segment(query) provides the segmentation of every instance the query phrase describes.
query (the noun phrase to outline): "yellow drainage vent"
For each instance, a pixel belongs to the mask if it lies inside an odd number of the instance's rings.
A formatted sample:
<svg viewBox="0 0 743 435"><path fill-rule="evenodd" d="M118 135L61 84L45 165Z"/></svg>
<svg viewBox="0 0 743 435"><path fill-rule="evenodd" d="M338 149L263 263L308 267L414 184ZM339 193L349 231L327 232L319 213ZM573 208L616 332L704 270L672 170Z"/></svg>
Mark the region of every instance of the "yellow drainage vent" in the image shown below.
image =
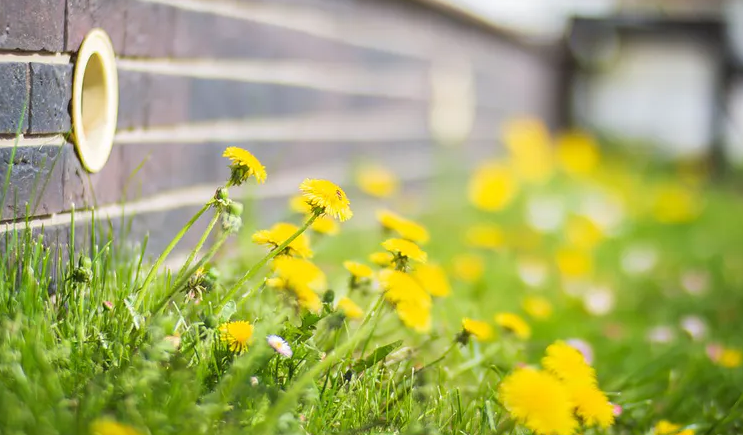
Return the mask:
<svg viewBox="0 0 743 435"><path fill-rule="evenodd" d="M103 168L111 152L117 122L118 100L118 81L114 53L111 41L107 34L101 29L93 29L84 39L78 53L74 71L72 102L72 119L74 140L79 157L85 169L91 172L98 172Z"/></svg>

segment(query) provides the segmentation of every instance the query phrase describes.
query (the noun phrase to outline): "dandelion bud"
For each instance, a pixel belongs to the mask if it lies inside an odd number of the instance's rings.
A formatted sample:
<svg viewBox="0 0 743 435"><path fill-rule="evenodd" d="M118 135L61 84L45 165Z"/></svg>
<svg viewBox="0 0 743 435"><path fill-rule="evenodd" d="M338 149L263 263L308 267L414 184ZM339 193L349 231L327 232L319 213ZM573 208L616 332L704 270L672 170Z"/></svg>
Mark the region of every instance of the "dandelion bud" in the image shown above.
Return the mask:
<svg viewBox="0 0 743 435"><path fill-rule="evenodd" d="M240 217L242 215L243 211L243 206L241 203L232 201L227 208L227 212L231 215L236 217Z"/></svg>
<svg viewBox="0 0 743 435"><path fill-rule="evenodd" d="M323 295L323 303L330 304L332 304L334 300L335 295L333 290L327 290Z"/></svg>
<svg viewBox="0 0 743 435"><path fill-rule="evenodd" d="M219 187L216 192L215 197L216 200L220 201L224 201L228 199L229 199L229 193L227 188L225 187Z"/></svg>
<svg viewBox="0 0 743 435"><path fill-rule="evenodd" d="M78 267L88 269L92 269L92 262L90 258L86 256L85 256L80 255L78 263Z"/></svg>

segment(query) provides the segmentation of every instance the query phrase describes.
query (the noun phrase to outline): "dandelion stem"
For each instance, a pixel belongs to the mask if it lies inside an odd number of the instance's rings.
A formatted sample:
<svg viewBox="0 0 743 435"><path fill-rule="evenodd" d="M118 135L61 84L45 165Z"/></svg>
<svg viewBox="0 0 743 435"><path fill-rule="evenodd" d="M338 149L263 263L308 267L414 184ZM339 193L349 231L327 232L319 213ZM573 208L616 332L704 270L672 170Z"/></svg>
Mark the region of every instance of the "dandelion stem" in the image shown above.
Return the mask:
<svg viewBox="0 0 743 435"><path fill-rule="evenodd" d="M189 255L185 263L184 263L176 276L176 283L180 280L194 259L198 251L202 248L221 215L221 211L217 211L208 225L197 244L192 250Z"/></svg>
<svg viewBox="0 0 743 435"><path fill-rule="evenodd" d="M234 296L243 285L257 274L266 263L282 252L293 241L309 228L309 227L319 216L322 212L316 212L305 222L303 226L278 246L272 250L258 262L253 265L245 274L242 278L235 283L227 292L223 298L219 302L218 306L222 306Z"/></svg>
<svg viewBox="0 0 743 435"><path fill-rule="evenodd" d="M144 282L140 288L136 303L136 307L142 306L141 305L147 292L148 287L154 278L161 265L185 234L193 225L211 206L211 201L209 201L191 218L171 241L170 243L160 255L150 270Z"/></svg>

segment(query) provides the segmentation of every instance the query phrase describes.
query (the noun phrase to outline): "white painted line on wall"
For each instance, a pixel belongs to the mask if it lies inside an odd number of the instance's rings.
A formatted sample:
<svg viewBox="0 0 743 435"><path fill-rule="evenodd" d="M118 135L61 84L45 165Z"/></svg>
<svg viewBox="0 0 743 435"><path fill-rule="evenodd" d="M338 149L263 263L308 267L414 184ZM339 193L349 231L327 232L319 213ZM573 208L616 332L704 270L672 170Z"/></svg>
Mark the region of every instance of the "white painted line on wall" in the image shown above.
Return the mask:
<svg viewBox="0 0 743 435"><path fill-rule="evenodd" d="M426 100L428 91L426 76L409 68L388 68L371 71L367 68L351 65L301 61L245 61L221 59L137 59L121 58L117 60L118 69L123 70L189 77L257 83L269 83L312 88L343 93L418 100Z"/></svg>
<svg viewBox="0 0 743 435"><path fill-rule="evenodd" d="M69 64L71 60L70 54L55 53L57 54L48 54L32 53L28 54L8 53L0 53L0 63L14 63L18 62L25 63L35 62L33 63L56 64Z"/></svg>
<svg viewBox="0 0 743 435"><path fill-rule="evenodd" d="M17 138L0 139L0 149L4 148L23 147L62 146L66 141L64 135L42 136L26 137L21 135Z"/></svg>
<svg viewBox="0 0 743 435"><path fill-rule="evenodd" d="M430 139L425 127L420 126L427 121L427 110L416 113L417 111L386 109L374 112L356 113L351 115L338 113L315 114L285 119L277 118L215 121L118 132L114 140L117 144L140 143L201 143L263 141L269 142L288 141L314 142L321 141L338 141L359 143L419 140L424 141Z"/></svg>
<svg viewBox="0 0 743 435"><path fill-rule="evenodd" d="M240 2L225 0L139 0L145 2L163 4L182 9L256 22L285 28L363 48L369 48L421 59L430 59L430 53L426 47L414 41L415 38L389 38L390 28L383 26L375 26L376 30L361 29L358 22L346 22L328 13L303 7L252 2Z"/></svg>

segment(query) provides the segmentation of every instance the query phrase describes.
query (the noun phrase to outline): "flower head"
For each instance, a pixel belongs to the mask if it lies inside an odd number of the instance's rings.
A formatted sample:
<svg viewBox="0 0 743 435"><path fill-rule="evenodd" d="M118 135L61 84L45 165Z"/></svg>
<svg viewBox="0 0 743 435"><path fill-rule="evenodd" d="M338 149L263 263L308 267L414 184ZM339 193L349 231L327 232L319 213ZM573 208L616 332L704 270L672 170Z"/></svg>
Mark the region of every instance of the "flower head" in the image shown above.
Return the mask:
<svg viewBox="0 0 743 435"><path fill-rule="evenodd" d="M248 347L248 343L252 336L254 327L248 321L233 321L220 325L218 329L220 334L221 341L227 345L230 351L237 353L244 351Z"/></svg>
<svg viewBox="0 0 743 435"><path fill-rule="evenodd" d="M324 291L327 287L327 280L325 275L322 270L309 260L286 256L278 256L273 261L273 268L279 278L282 278L288 287L305 287L317 291Z"/></svg>
<svg viewBox="0 0 743 435"><path fill-rule="evenodd" d="M294 212L300 214L307 215L312 213L312 208L307 202L302 194L298 194L289 198L289 208Z"/></svg>
<svg viewBox="0 0 743 435"><path fill-rule="evenodd" d="M316 292L305 285L294 285L292 289L296 297L297 304L302 308L314 313L319 313L322 309L322 301Z"/></svg>
<svg viewBox="0 0 743 435"><path fill-rule="evenodd" d="M426 332L430 330L431 322L430 312L432 303L431 298L427 292L409 275L400 271L389 269L384 269L379 274L379 278L380 284L384 291L384 296L386 300L393 304L398 315L405 325L419 332Z"/></svg>
<svg viewBox="0 0 743 435"><path fill-rule="evenodd" d="M594 384L574 384L568 381L567 385L576 408L576 413L587 426L599 426L605 429L611 426L614 422L614 405L610 403L605 394Z"/></svg>
<svg viewBox="0 0 743 435"><path fill-rule="evenodd" d="M336 221L331 218L327 216L320 216L312 223L311 228L315 233L326 235L335 235L339 233L340 229L339 225Z"/></svg>
<svg viewBox="0 0 743 435"><path fill-rule="evenodd" d="M467 283L473 283L479 281L482 277L485 271L485 262L481 255L473 254L461 254L454 257L452 265L455 277Z"/></svg>
<svg viewBox="0 0 743 435"><path fill-rule="evenodd" d="M430 307L426 307L425 305L413 300L405 300L396 304L395 309L398 316L405 326L412 329L417 332L422 333L426 333L430 331L431 327L431 316Z"/></svg>
<svg viewBox="0 0 743 435"><path fill-rule="evenodd" d="M369 195L381 198L388 197L395 193L398 187L398 179L395 174L385 167L378 165L370 165L360 168L356 174L356 180L357 184L361 190Z"/></svg>
<svg viewBox="0 0 743 435"><path fill-rule="evenodd" d="M525 181L538 183L546 181L552 175L553 165L552 145L550 135L546 125L538 119L515 119L507 122L503 127L504 136L503 140L510 153L513 165L520 178Z"/></svg>
<svg viewBox="0 0 743 435"><path fill-rule="evenodd" d="M132 427L107 418L96 419L91 425L90 428L91 435L140 435L140 432Z"/></svg>
<svg viewBox="0 0 743 435"><path fill-rule="evenodd" d="M545 369L551 372L560 379L566 382L581 384L596 385L596 377L595 370L586 362L582 352L562 341L558 341L547 347L542 363Z"/></svg>
<svg viewBox="0 0 743 435"><path fill-rule="evenodd" d="M407 260L410 259L417 262L424 263L427 261L427 254L416 244L407 240L401 239L396 239L388 239L381 244L385 249L392 253L397 257Z"/></svg>
<svg viewBox="0 0 743 435"><path fill-rule="evenodd" d="M493 328L487 323L483 321L475 320L468 318L464 318L462 321L462 326L463 330L466 334L475 337L479 341L488 341L492 339L494 335Z"/></svg>
<svg viewBox="0 0 743 435"><path fill-rule="evenodd" d="M269 246L274 249L283 243L298 231L298 227L292 224L280 222L275 224L268 230L260 230L253 234L252 241L257 244ZM293 240L284 250L283 254L306 258L311 258L313 253L310 247L309 239L303 232Z"/></svg>
<svg viewBox="0 0 743 435"><path fill-rule="evenodd" d="M573 415L573 404L568 390L559 380L548 372L527 368L520 368L507 376L501 383L498 391L501 401L512 416L538 435L571 435L579 425Z"/></svg>
<svg viewBox="0 0 743 435"><path fill-rule="evenodd" d="M597 167L600 160L600 153L596 142L592 136L582 131L570 131L562 134L557 138L556 151L557 157L562 168L567 173L573 175L590 175Z"/></svg>
<svg viewBox="0 0 743 435"><path fill-rule="evenodd" d="M344 261L343 265L345 269L349 271L354 278L359 279L371 278L373 275L373 270L368 266L364 264L358 262L352 261Z"/></svg>
<svg viewBox="0 0 743 435"><path fill-rule="evenodd" d="M267 343L279 354L287 358L292 358L293 352L290 346L282 337L275 335L268 335L267 338Z"/></svg>
<svg viewBox="0 0 743 435"><path fill-rule="evenodd" d="M351 218L353 214L350 208L350 203L345 193L340 187L329 181L316 179L306 179L300 184L300 189L303 193L303 197L308 204L315 210L324 214L332 216L341 221L345 221Z"/></svg>
<svg viewBox="0 0 743 435"><path fill-rule="evenodd" d="M531 295L525 297L522 304L524 311L533 318L539 320L544 320L549 318L552 314L552 305L546 297Z"/></svg>
<svg viewBox="0 0 743 435"><path fill-rule="evenodd" d="M394 261L394 257L391 253L387 252L375 252L369 255L369 261L380 267L388 267L392 265Z"/></svg>
<svg viewBox="0 0 743 435"><path fill-rule="evenodd" d="M469 182L468 189L468 197L470 201L476 208L487 211L498 211L503 209L510 204L516 193L518 188L517 181L509 169L505 166L498 162L488 162L477 168Z"/></svg>
<svg viewBox="0 0 743 435"><path fill-rule="evenodd" d="M488 249L498 249L503 247L505 242L503 233L497 225L491 224L478 224L468 228L465 235L466 244L470 247Z"/></svg>
<svg viewBox="0 0 743 435"><path fill-rule="evenodd" d="M690 429L680 430L682 426L678 424L674 424L667 420L660 420L654 428L653 435L694 435L694 430Z"/></svg>
<svg viewBox="0 0 743 435"><path fill-rule="evenodd" d="M593 259L589 254L581 250L570 248L559 249L556 255L556 261L559 269L563 276L570 278L575 278L587 276L592 270L593 266Z"/></svg>
<svg viewBox="0 0 743 435"><path fill-rule="evenodd" d="M442 267L436 264L426 263L426 264L417 264L411 274L430 295L438 297L447 297L451 292L451 287L446 273Z"/></svg>
<svg viewBox="0 0 743 435"><path fill-rule="evenodd" d="M494 318L495 322L502 328L513 333L518 338L522 340L528 339L531 335L531 328L521 317L513 313L504 312L496 314Z"/></svg>
<svg viewBox="0 0 743 435"><path fill-rule="evenodd" d="M419 224L411 220L405 218L387 210L381 210L377 212L377 219L384 229L396 232L402 238L420 244L424 244L428 241L430 237L426 228Z"/></svg>
<svg viewBox="0 0 743 435"><path fill-rule="evenodd" d="M255 156L246 150L236 147L228 147L224 152L222 156L231 159L231 175L229 184L234 185L240 185L246 181L252 175L258 183L264 183L267 175L265 168Z"/></svg>
<svg viewBox="0 0 743 435"><path fill-rule="evenodd" d="M364 314L362 309L353 301L347 297L343 297L338 300L337 306L343 313L347 318L352 319L361 319Z"/></svg>

